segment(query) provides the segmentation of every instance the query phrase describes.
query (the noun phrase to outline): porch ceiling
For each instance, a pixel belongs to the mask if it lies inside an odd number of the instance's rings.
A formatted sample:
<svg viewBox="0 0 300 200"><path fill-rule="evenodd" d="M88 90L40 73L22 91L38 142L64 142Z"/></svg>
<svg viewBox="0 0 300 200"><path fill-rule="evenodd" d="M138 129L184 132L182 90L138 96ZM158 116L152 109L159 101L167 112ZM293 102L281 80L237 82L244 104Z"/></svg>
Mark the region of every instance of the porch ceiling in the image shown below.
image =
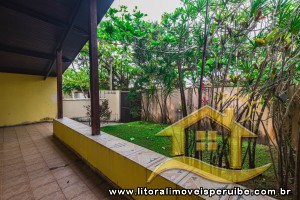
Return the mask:
<svg viewBox="0 0 300 200"><path fill-rule="evenodd" d="M65 71L88 40L89 38L89 0L53 0L49 1L41 0L0 0L0 72L19 73L46 76L56 76L56 69L55 65L56 51L62 48L63 56L63 71ZM98 24L114 0L97 0L98 4Z"/></svg>

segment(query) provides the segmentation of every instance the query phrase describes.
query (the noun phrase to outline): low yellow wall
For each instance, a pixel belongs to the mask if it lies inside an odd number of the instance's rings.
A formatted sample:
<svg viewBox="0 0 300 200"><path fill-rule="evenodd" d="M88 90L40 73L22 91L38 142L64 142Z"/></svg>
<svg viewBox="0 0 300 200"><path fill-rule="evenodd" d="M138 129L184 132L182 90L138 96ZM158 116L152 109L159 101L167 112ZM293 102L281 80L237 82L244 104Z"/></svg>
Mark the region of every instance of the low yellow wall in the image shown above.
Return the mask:
<svg viewBox="0 0 300 200"><path fill-rule="evenodd" d="M43 77L39 76L16 74L4 73L0 73L0 126L5 126L12 125L35 122L42 121L48 119L52 119L56 117L57 110L56 97L57 93L56 84L56 78L49 77L47 80L43 80Z"/></svg>
<svg viewBox="0 0 300 200"><path fill-rule="evenodd" d="M176 189L181 189L181 187L169 179L159 175L151 182L147 184L147 179L154 169L146 166L140 163L149 163L143 155L148 154L148 156L152 154L157 157L157 163L162 162L165 157L159 154L135 145L136 151L129 155L121 155L127 153L126 151L131 148L124 148L124 150L119 149L119 153L115 149L119 146L126 145L127 142L104 133L102 133L96 140L88 133L90 128L85 125L82 125L67 118L53 121L53 131L55 136L62 141L80 155L81 158L119 187L125 189L136 189L139 187L145 187L155 189L170 187ZM190 200L198 200L202 198L195 196L133 196L134 199L177 200L181 199ZM169 177L176 176L176 172L175 172ZM182 174L179 169L177 174ZM149 161L151 162L155 163L155 161ZM152 160L153 156L149 159Z"/></svg>

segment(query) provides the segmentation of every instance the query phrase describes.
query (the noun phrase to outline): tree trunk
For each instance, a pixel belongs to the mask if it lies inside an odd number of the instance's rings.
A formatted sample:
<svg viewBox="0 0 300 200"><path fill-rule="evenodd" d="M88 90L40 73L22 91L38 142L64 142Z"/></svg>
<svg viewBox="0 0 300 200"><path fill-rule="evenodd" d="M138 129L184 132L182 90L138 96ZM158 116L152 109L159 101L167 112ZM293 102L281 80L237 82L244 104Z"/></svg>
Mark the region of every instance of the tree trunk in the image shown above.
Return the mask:
<svg viewBox="0 0 300 200"><path fill-rule="evenodd" d="M178 73L178 81L180 91L181 101L182 112L183 118L187 116L187 112L186 101L184 88L183 81L182 73L181 62L179 62L177 63ZM188 143L189 139L188 135L188 131L186 128L185 133L185 156L188 156L189 152L188 151Z"/></svg>
<svg viewBox="0 0 300 200"><path fill-rule="evenodd" d="M299 152L300 148L300 119L299 117L298 125L299 129L298 132L297 145L296 162L295 170L296 174L295 176L294 193L294 199L296 200L300 198L300 150Z"/></svg>
<svg viewBox="0 0 300 200"><path fill-rule="evenodd" d="M208 38L207 34L208 12L208 0L206 2L206 11L205 20L204 37L204 42L202 56L202 60L201 71L199 84L198 93L198 108L199 110L202 106L202 101L203 85L204 71L206 60L207 42L207 38ZM202 152L200 152L196 150L195 153L195 158L198 159L200 158L202 161ZM197 129L200 130L201 126L201 122L198 122L197 125Z"/></svg>

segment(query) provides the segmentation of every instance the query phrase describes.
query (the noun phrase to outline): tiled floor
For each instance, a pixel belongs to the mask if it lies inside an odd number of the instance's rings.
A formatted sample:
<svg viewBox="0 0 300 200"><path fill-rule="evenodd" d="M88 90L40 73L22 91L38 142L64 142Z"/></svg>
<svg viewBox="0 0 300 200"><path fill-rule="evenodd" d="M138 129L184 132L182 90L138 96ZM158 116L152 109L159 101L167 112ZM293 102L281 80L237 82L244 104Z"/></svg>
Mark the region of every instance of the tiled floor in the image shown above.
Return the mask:
<svg viewBox="0 0 300 200"><path fill-rule="evenodd" d="M37 123L39 124L12 127L0 128L0 178L1 176L0 188L1 200L12 199L16 200L39 199L59 200L62 199L79 199L88 200L99 199L103 200L108 199L126 199L123 197L110 197L107 190L112 187L98 175L94 173L79 159L68 149L52 136L52 123Z"/></svg>

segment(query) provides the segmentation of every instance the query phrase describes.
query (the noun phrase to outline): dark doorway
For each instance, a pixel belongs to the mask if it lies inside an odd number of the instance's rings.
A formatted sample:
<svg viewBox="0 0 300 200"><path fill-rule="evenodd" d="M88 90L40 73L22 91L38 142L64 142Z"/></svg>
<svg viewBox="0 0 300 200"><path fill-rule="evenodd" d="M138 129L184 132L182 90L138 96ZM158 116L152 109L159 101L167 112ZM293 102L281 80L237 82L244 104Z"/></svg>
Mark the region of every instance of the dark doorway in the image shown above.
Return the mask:
<svg viewBox="0 0 300 200"><path fill-rule="evenodd" d="M122 91L121 94L121 117L120 122L124 123L129 122L136 121L140 120L140 117L138 116L136 117L132 116L131 111L131 103L129 99L127 97L129 92L125 91Z"/></svg>

